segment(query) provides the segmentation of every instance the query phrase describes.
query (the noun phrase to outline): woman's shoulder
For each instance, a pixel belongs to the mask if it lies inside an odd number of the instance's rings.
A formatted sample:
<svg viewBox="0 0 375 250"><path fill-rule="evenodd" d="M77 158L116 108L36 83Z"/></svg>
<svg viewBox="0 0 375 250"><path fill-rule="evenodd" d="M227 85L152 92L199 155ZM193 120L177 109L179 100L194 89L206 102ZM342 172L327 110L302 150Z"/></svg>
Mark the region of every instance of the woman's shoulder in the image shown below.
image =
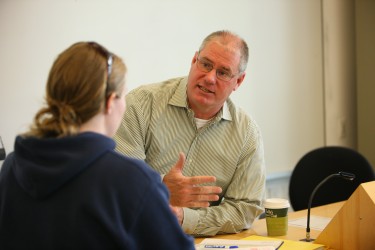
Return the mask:
<svg viewBox="0 0 375 250"><path fill-rule="evenodd" d="M145 161L126 156L120 153L115 151L111 151L108 155L106 155L104 159L111 172L115 173L117 175L126 175L127 177L131 176L131 178L143 178L153 182L156 180L160 183L160 175L145 162Z"/></svg>

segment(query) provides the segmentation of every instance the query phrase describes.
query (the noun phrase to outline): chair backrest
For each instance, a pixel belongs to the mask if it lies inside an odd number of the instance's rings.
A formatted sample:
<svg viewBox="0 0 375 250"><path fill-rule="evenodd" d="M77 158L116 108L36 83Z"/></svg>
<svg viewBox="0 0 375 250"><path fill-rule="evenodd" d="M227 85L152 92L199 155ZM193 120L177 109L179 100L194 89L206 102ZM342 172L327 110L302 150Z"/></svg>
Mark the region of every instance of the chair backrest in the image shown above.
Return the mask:
<svg viewBox="0 0 375 250"><path fill-rule="evenodd" d="M4 146L0 135L0 160L4 160L6 158L6 154Z"/></svg>
<svg viewBox="0 0 375 250"><path fill-rule="evenodd" d="M324 179L330 175L341 171L355 174L356 178L352 181L345 180L341 178L334 178L329 180L318 189L312 201L312 207L323 205L348 199L351 195L361 183L375 180L375 175L374 170L365 157L355 150L339 146L328 146L315 149L309 152L302 157L296 165L291 176L289 186L289 196L292 207L295 211L308 208L308 202L311 194L316 186Z"/></svg>

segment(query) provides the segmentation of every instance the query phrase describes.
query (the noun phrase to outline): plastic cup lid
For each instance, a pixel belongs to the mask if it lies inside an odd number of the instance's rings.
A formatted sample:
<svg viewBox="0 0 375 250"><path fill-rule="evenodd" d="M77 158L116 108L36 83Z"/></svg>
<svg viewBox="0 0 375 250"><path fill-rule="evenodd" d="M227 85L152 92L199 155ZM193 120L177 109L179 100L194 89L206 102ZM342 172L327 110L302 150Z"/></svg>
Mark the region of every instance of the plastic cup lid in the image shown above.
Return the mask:
<svg viewBox="0 0 375 250"><path fill-rule="evenodd" d="M290 206L290 204L288 200L287 199L275 198L268 198L270 199L266 199L263 203L263 206L266 208L272 208L276 209L285 208L289 208Z"/></svg>

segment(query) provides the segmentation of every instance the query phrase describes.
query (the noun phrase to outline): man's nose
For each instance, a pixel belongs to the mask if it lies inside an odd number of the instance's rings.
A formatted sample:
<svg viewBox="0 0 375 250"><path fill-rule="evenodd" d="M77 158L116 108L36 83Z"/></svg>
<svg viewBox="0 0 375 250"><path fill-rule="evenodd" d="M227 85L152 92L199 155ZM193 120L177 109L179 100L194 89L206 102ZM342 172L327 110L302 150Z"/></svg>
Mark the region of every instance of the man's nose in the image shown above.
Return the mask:
<svg viewBox="0 0 375 250"><path fill-rule="evenodd" d="M207 82L213 84L215 84L217 80L216 69L212 69L210 72L206 73L206 76L205 77Z"/></svg>

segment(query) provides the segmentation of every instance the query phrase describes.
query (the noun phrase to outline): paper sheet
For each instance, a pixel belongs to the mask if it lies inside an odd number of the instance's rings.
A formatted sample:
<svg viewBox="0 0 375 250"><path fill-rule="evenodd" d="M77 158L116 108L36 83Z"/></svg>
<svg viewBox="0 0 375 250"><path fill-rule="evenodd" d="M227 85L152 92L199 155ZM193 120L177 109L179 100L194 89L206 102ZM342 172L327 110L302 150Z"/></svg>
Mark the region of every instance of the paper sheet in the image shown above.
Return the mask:
<svg viewBox="0 0 375 250"><path fill-rule="evenodd" d="M232 240L213 238L206 238L200 243L195 246L197 250L199 249L203 249L207 250L212 249L236 249L259 250L273 250L278 248L283 242L284 241L276 239L274 240L262 241L256 240L258 241L244 240Z"/></svg>
<svg viewBox="0 0 375 250"><path fill-rule="evenodd" d="M279 249L280 250L321 250L325 249L324 245L309 242L297 241L283 239L283 243ZM261 241L272 240L270 241L278 240L278 238L267 237L261 236L253 235L241 239L244 240L250 240Z"/></svg>
<svg viewBox="0 0 375 250"><path fill-rule="evenodd" d="M331 218L324 217L318 216L310 216L310 229L313 229L319 231L323 231L325 227L326 227L331 220ZM302 218L290 219L289 218L288 224L291 226L293 226L305 228L307 227L307 217L300 217Z"/></svg>

